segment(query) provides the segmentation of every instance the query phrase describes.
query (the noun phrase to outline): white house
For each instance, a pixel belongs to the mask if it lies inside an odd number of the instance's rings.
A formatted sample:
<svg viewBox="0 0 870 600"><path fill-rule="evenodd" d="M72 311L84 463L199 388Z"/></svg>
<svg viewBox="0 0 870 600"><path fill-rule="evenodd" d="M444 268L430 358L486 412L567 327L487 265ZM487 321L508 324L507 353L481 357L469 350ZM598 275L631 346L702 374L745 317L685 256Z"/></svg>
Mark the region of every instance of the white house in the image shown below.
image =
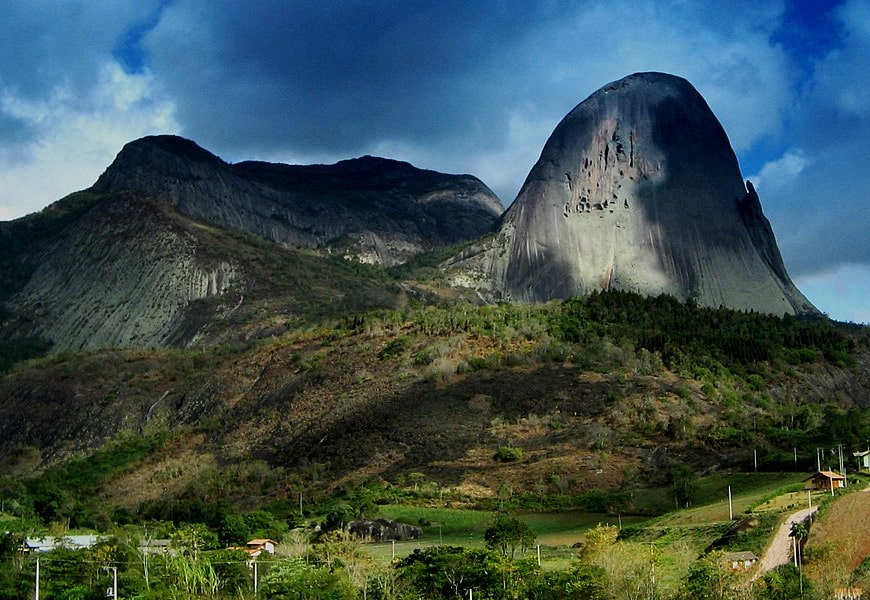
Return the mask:
<svg viewBox="0 0 870 600"><path fill-rule="evenodd" d="M864 451L858 452L854 452L853 455L858 459L859 470L870 470L870 449Z"/></svg>
<svg viewBox="0 0 870 600"><path fill-rule="evenodd" d="M104 537L95 535L71 535L59 537L47 536L37 538L25 538L23 549L25 553L38 552L47 552L60 547L74 550L87 549L104 540Z"/></svg>
<svg viewBox="0 0 870 600"><path fill-rule="evenodd" d="M755 554L749 551L741 551L737 552L729 552L725 553L724 559L732 570L744 570L752 568L759 560Z"/></svg>

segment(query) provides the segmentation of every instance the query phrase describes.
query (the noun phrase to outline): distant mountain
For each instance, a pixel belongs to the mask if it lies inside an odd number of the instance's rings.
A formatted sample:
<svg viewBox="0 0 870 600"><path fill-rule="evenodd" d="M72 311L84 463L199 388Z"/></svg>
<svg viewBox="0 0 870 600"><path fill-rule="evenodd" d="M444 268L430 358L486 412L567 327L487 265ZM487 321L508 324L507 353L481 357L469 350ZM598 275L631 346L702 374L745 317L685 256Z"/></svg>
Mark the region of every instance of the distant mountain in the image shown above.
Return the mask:
<svg viewBox="0 0 870 600"><path fill-rule="evenodd" d="M101 195L90 192L76 193L39 213L0 226L0 236L10 241L4 248L4 315L0 337L12 341L33 338L51 341L54 351L73 351L103 348L135 348L201 346L273 335L314 320L350 312L395 306L399 290L394 283L366 272L358 263L291 249L245 234L210 226L181 214L167 201L130 190Z"/></svg>
<svg viewBox="0 0 870 600"><path fill-rule="evenodd" d="M131 190L165 199L186 216L232 229L242 230L290 247L318 249L376 264L396 265L415 255L481 236L489 231L503 210L500 200L478 179L469 175L449 175L417 168L405 162L367 156L330 165L292 165L257 162L227 163L192 142L176 136L152 136L127 144L93 187L98 194Z"/></svg>
<svg viewBox="0 0 870 600"><path fill-rule="evenodd" d="M453 260L455 283L480 289L495 299L537 302L611 289L637 292L651 296L667 294L704 305L777 314L818 313L793 284L786 271L771 228L762 211L758 197L750 183L744 185L734 153L720 124L700 94L685 79L660 73L638 73L604 86L570 112L555 129L515 201L504 215L495 236Z"/></svg>
<svg viewBox="0 0 870 600"><path fill-rule="evenodd" d="M369 156L328 165L289 165L258 162L228 163L189 140L174 136L150 136L127 144L91 189L69 196L37 214L0 225L0 340L30 340L0 355L25 356L50 343L55 350L198 346L274 335L314 320L368 309L400 307L410 294L437 294L455 299L472 290L484 301L542 302L603 290L625 290L652 296L666 294L703 305L778 314L817 314L816 310L792 284L753 186L744 183L725 132L697 91L685 79L658 73L640 73L603 87L569 113L553 132L513 205L504 213L497 197L477 178L418 169L407 163ZM436 277L420 286L362 265L405 266L405 276L421 263ZM474 242L444 264L448 278L432 267L457 242Z"/></svg>
<svg viewBox="0 0 870 600"><path fill-rule="evenodd" d="M0 225L0 292L6 308L0 338L48 340L56 351L115 347L187 346L279 331L313 318L357 310L395 307L398 291L396 285L359 270L359 262L393 265L425 252L475 238L490 230L503 208L493 193L475 177L420 170L407 163L368 156L331 165L298 166L251 162L230 165L188 140L173 136L154 136L128 143L91 189L74 194L39 213Z"/></svg>

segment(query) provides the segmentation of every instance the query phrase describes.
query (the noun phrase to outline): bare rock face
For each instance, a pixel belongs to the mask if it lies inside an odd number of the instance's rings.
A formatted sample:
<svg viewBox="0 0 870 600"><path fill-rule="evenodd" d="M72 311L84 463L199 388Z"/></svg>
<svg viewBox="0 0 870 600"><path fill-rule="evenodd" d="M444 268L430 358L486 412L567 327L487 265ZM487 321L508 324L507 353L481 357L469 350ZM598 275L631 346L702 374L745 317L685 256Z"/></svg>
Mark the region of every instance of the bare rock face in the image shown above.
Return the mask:
<svg viewBox="0 0 870 600"><path fill-rule="evenodd" d="M659 73L638 73L603 87L571 111L555 129L512 206L504 214L495 236L452 261L453 282L475 288L498 299L537 302L612 289L655 295L665 293L703 305L778 314L818 312L794 286L785 269L771 229L752 186L743 184L737 161L723 128L698 92L683 78Z"/></svg>
<svg viewBox="0 0 870 600"><path fill-rule="evenodd" d="M233 289L237 294L244 288L244 277L238 265L231 258L210 256L201 251L201 243L158 201L143 198L131 192L120 192L108 201L100 203L32 258L37 267L21 290L7 300L6 306L22 316L19 333L52 340L57 351L74 351L110 347L149 347L177 345L184 323L186 310L192 302L226 295Z"/></svg>
<svg viewBox="0 0 870 600"><path fill-rule="evenodd" d="M168 200L183 214L231 229L243 230L290 247L319 249L371 263L392 265L404 262L416 254L478 237L490 230L503 210L500 201L480 180L469 175L450 175L418 169L407 163L368 156L328 165L289 165L259 162L227 163L188 140L173 136L150 136L127 144L93 188L102 194L129 189Z"/></svg>

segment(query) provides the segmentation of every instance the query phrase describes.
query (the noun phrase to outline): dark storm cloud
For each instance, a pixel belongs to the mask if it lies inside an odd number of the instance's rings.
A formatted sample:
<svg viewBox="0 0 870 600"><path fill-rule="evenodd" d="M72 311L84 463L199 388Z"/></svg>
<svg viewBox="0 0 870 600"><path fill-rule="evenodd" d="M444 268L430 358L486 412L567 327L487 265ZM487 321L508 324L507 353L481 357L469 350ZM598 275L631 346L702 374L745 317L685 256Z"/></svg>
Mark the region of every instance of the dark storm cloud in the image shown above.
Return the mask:
<svg viewBox="0 0 870 600"><path fill-rule="evenodd" d="M503 88L505 70L511 69L510 52L531 22L542 17L541 12L529 7L518 20L516 7L507 2L357 2L293 3L261 1L255 2L180 2L166 9L163 21L147 39L155 71L160 73L176 97L178 114L186 129L197 137L219 145L241 142L265 147L290 145L301 151L353 151L385 138L413 140L417 143L447 139L457 135L494 135L497 128L482 124L500 115L499 104L512 90Z"/></svg>
<svg viewBox="0 0 870 600"><path fill-rule="evenodd" d="M107 55L131 20L138 21L153 13L156 1L95 0L87 2L34 2L26 0L7 0L3 5L3 17L0 21L0 89L10 88L20 95L30 98L44 98L62 86L69 93L81 94L94 86Z"/></svg>
<svg viewBox="0 0 870 600"><path fill-rule="evenodd" d="M0 21L0 114L0 142L7 157L35 141L39 131L33 124L32 112L53 102L61 101L68 106L88 111L88 94L98 86L107 53L126 26L128 19L154 11L148 6L157 3L96 0L87 3L67 2L33 2L25 0L9 0L3 4L3 17Z"/></svg>

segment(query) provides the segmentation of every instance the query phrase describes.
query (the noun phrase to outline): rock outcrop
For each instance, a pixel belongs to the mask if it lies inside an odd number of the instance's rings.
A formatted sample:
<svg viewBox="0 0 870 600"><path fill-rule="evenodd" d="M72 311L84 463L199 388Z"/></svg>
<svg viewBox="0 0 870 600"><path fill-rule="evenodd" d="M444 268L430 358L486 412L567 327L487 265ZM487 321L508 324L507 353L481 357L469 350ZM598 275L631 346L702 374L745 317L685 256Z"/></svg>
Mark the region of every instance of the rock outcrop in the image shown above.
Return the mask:
<svg viewBox="0 0 870 600"><path fill-rule="evenodd" d="M489 231L503 210L500 200L478 179L469 175L451 175L420 169L404 162L368 156L328 165L291 165L257 162L227 163L188 140L174 136L150 136L127 144L94 186L95 192L106 193L129 189L168 200L183 214L231 229L245 231L287 246L315 249L388 266L404 262L416 254L478 237Z"/></svg>
<svg viewBox="0 0 870 600"><path fill-rule="evenodd" d="M399 541L417 539L422 536L422 529L419 527L386 519L377 519L375 520L363 520L351 521L348 525L348 531L351 535L368 540L376 541L395 540Z"/></svg>
<svg viewBox="0 0 870 600"><path fill-rule="evenodd" d="M771 230L752 185L744 185L734 152L721 125L699 93L685 79L660 73L638 73L603 87L571 111L554 130L514 202L504 214L494 236L451 261L453 282L478 289L494 299L537 302L609 289L632 291L648 295L668 294L703 305L781 314L818 312L790 281Z"/></svg>
<svg viewBox="0 0 870 600"><path fill-rule="evenodd" d="M148 199L131 192L120 192L94 206L78 221L28 259L36 266L23 288L6 301L6 306L18 315L17 333L51 340L58 351L73 351L109 347L153 347L183 344L190 341L185 322L187 310L194 302L222 296L228 303L240 298L245 283L243 273L232 257L209 255L189 227L184 226L170 208L156 199Z"/></svg>

